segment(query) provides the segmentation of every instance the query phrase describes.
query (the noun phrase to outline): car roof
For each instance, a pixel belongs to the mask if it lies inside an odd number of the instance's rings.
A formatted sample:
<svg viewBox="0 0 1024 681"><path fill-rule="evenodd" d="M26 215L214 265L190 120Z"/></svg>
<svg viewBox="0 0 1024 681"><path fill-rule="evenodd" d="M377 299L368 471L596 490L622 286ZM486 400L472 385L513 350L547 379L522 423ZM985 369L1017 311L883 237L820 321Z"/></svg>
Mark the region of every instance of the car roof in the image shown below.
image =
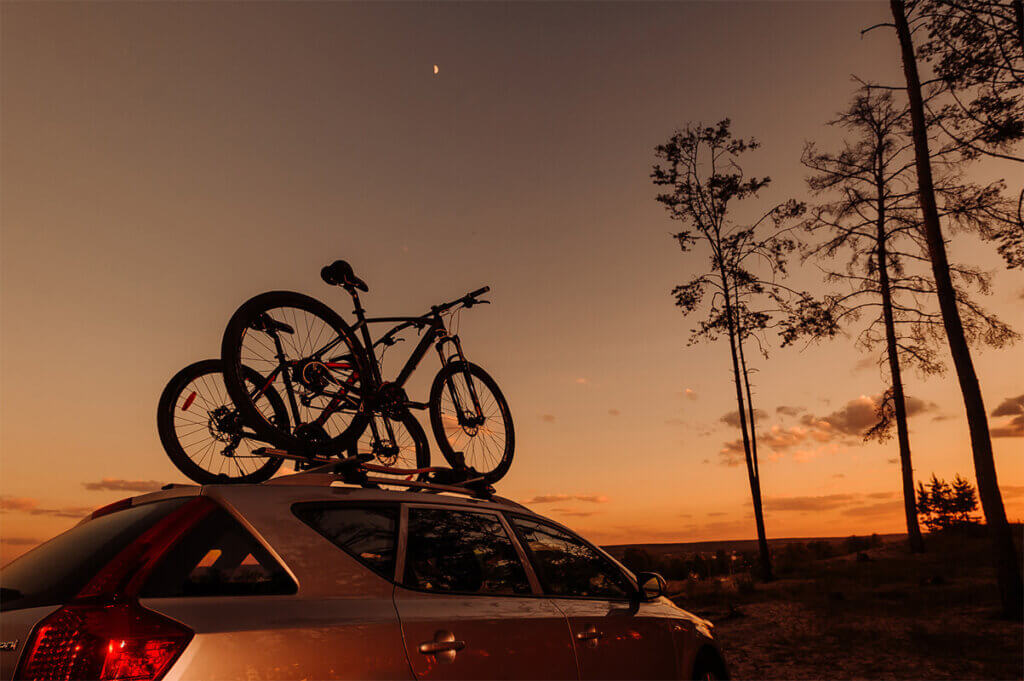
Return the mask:
<svg viewBox="0 0 1024 681"><path fill-rule="evenodd" d="M488 508L537 515L523 505L498 495L477 496L470 492L455 492L446 487L437 489L392 489L346 483L340 476L327 474L300 474L278 477L261 484L226 484L196 485L168 484L158 491L133 497L130 501L132 506L139 505L176 497L203 495L228 500L240 494L249 497L256 494L263 498L287 503L289 499L299 500L308 499L312 496L322 496L326 499L368 502L425 503L472 508Z"/></svg>

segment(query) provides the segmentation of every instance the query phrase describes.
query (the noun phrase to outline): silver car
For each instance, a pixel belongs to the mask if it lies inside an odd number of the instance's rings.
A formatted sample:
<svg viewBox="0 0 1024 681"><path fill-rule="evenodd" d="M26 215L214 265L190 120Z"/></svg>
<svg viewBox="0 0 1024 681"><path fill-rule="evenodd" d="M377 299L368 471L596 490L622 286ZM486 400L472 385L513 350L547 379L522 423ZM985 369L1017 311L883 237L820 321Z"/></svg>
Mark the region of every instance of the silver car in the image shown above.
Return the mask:
<svg viewBox="0 0 1024 681"><path fill-rule="evenodd" d="M337 476L308 473L274 479L261 485L175 486L104 507L80 524L7 565L2 571L1 676L6 679L648 679L727 678L708 622L679 608L664 596L665 580L653 573L632 574L609 555L561 525L504 498L431 488L407 491L341 484Z"/></svg>

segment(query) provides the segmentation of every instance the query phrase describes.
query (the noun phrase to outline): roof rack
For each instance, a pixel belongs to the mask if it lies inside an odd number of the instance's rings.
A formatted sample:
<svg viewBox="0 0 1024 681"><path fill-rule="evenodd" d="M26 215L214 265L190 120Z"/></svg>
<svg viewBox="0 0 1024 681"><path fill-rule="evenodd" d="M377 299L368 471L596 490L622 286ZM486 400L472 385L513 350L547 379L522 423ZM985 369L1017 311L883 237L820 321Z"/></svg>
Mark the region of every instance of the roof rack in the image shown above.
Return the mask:
<svg viewBox="0 0 1024 681"><path fill-rule="evenodd" d="M271 479L262 484L269 485L327 485L337 482L368 488L378 488L382 485L396 486L436 493L450 493L466 495L478 499L501 502L519 506L516 502L497 496L493 486L473 469L464 466L460 468L430 467L411 469L384 466L368 463L374 458L368 454L331 459L293 454L285 450L270 448L259 448L254 454L292 459L306 464L315 463L320 464L294 474ZM433 479L426 481L375 476L370 473L415 476L425 474Z"/></svg>

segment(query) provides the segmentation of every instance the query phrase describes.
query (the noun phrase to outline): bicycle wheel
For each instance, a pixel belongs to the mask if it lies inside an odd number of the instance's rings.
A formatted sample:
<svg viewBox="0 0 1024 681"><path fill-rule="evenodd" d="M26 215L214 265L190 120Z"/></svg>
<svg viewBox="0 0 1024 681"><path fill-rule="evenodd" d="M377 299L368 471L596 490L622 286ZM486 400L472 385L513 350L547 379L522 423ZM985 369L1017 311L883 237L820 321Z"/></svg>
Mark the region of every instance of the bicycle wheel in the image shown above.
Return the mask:
<svg viewBox="0 0 1024 681"><path fill-rule="evenodd" d="M313 298L293 292L268 292L250 299L238 309L227 324L222 343L222 355L227 391L247 424L261 437L281 448L296 453L332 455L345 450L365 425L365 400L361 390L364 363L362 346L353 337L348 326L333 310ZM256 406L261 391L245 388L241 369L245 364L267 378L267 386L275 389L287 401L291 418L284 428L268 419Z"/></svg>
<svg viewBox="0 0 1024 681"><path fill-rule="evenodd" d="M211 359L193 363L177 373L166 386L158 403L157 422L160 439L170 459L181 472L200 485L223 482L256 483L269 479L281 466L282 458L254 455L253 450L265 444L253 438L255 434L243 428L243 422L227 394L220 360ZM268 389L256 405L270 419L286 425L288 418L284 403L276 392ZM242 367L249 386L260 386L263 378L249 367Z"/></svg>
<svg viewBox="0 0 1024 681"><path fill-rule="evenodd" d="M430 464L429 446L426 435L418 420L411 411L406 410L397 418L374 414L361 436L348 449L349 456L370 454L375 458L368 463L391 467L408 469L427 468ZM425 480L428 474L394 474L370 472L370 475L386 478Z"/></svg>
<svg viewBox="0 0 1024 681"><path fill-rule="evenodd" d="M512 461L514 449L514 428L507 402L493 378L477 365L467 362L451 362L443 367L435 377L431 388L429 405L431 425L443 456L455 468L459 462L458 452L462 454L465 465L473 468L489 482L496 482L506 474Z"/></svg>

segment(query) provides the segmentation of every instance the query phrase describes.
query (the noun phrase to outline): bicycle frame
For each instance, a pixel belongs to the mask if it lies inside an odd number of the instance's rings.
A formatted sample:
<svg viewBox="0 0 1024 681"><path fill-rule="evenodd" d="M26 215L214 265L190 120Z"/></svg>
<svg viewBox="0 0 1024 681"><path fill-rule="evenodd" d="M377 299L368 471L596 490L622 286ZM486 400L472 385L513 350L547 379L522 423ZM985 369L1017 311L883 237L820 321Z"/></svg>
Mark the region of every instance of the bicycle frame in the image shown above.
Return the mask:
<svg viewBox="0 0 1024 681"><path fill-rule="evenodd" d="M385 385L374 350L379 344L392 345L396 334L408 328L427 329L407 359L395 380L386 384L401 389L426 355L432 345L436 349L443 367L453 360L466 361L459 338L449 334L440 313L436 307L429 315L367 318L356 293L351 291L357 322L350 329L361 334L362 346L351 349L356 353L361 353L367 375L360 376L358 364L343 359L344 355L324 360L326 354L344 342L344 337L339 336L301 360L287 361L277 331L269 332L274 342L279 364L269 375L263 385L253 392L254 399L263 393L281 376L285 385L286 394L295 424L301 423L298 404L289 370L306 361L313 360L333 371L353 370L346 380L312 424L322 426L331 415L343 409L346 404L357 406L359 394L368 399L378 394ZM374 342L369 332L369 324L397 323ZM480 415L481 409L473 382L468 380L469 390L475 411ZM427 405L406 399L404 406L423 409ZM459 410L461 421L462 405L458 403L457 392L450 383L449 388ZM387 417L384 422L390 440L394 437L390 421ZM376 439L378 436L375 420L371 417L368 423ZM454 345L454 352L446 355L445 349L448 344ZM358 392L352 389L361 377L362 381Z"/></svg>

